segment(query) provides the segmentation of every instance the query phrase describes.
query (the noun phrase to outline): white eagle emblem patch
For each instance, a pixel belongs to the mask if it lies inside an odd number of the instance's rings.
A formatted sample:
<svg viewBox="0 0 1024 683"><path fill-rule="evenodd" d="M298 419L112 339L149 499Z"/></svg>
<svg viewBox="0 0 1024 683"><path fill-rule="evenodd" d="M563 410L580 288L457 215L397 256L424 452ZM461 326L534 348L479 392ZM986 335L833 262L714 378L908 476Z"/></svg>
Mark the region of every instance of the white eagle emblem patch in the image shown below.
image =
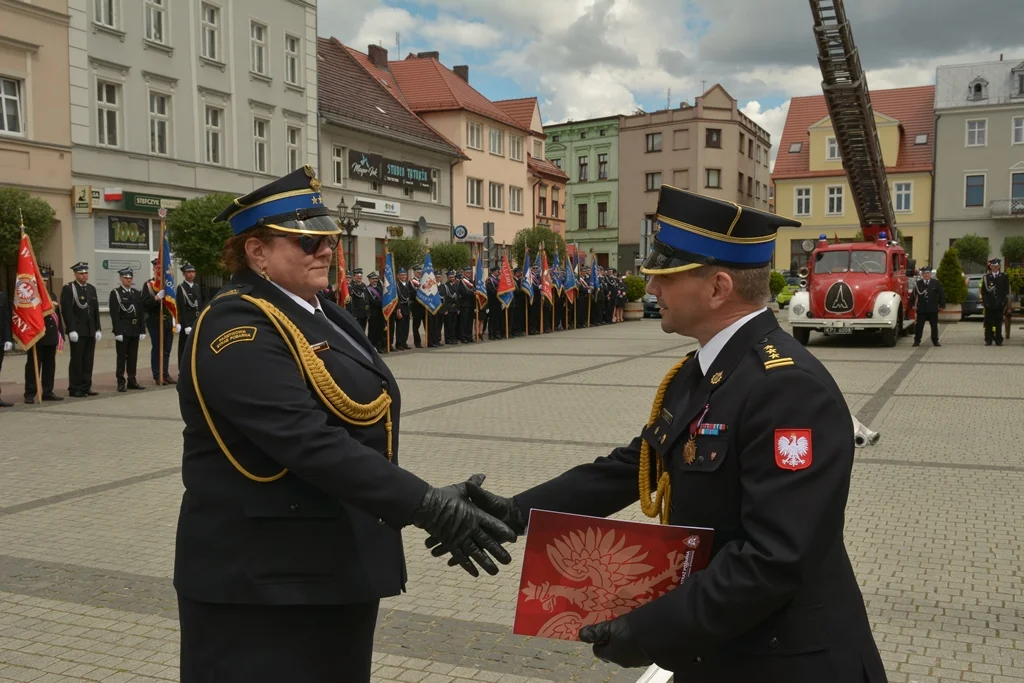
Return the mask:
<svg viewBox="0 0 1024 683"><path fill-rule="evenodd" d="M789 430L775 430L775 455L776 463L780 468L794 471L810 467L812 460L812 435L810 429L793 429Z"/></svg>

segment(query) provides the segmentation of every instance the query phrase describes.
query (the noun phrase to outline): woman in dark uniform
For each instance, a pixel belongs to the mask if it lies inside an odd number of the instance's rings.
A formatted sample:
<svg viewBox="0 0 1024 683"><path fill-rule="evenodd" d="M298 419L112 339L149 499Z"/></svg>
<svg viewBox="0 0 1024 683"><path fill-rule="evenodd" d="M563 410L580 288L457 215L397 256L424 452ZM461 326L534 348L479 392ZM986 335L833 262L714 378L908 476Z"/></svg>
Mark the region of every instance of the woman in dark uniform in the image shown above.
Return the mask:
<svg viewBox="0 0 1024 683"><path fill-rule="evenodd" d="M187 343L178 391L184 428L183 496L177 533L174 582L179 598L182 683L368 682L378 599L398 594L407 583L400 530L409 524L453 540L461 566L478 576L474 562L493 575L498 570L491 557L506 565L512 560L499 543L514 541L514 532L464 499L465 483L438 489L398 466L400 395L396 381L349 313L316 294L325 287L338 232L323 203L313 169L308 166L238 199L217 218L230 222L234 236L225 245L224 260L233 277L197 320Z"/></svg>

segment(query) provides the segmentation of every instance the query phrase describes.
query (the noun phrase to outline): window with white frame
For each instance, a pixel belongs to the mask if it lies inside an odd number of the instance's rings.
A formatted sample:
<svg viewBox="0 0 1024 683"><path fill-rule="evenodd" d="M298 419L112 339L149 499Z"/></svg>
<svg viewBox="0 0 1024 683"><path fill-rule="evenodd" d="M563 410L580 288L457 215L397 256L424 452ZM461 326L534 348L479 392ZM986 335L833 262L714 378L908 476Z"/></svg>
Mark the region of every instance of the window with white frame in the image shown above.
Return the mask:
<svg viewBox="0 0 1024 683"><path fill-rule="evenodd" d="M969 120L966 122L967 132L967 146L986 146L987 119L978 119L976 120Z"/></svg>
<svg viewBox="0 0 1024 683"><path fill-rule="evenodd" d="M516 161L521 161L522 159L523 138L518 136L509 136L509 159Z"/></svg>
<svg viewBox="0 0 1024 683"><path fill-rule="evenodd" d="M503 205L504 185L499 183L489 182L489 208L495 210L503 210Z"/></svg>
<svg viewBox="0 0 1024 683"><path fill-rule="evenodd" d="M829 186L827 192L827 215L843 215L843 204L844 190L843 186Z"/></svg>
<svg viewBox="0 0 1024 683"><path fill-rule="evenodd" d="M94 22L101 25L113 28L117 28L118 12L118 0L94 0Z"/></svg>
<svg viewBox="0 0 1024 683"><path fill-rule="evenodd" d="M798 216L807 216L811 215L811 188L808 187L795 188L795 214Z"/></svg>
<svg viewBox="0 0 1024 683"><path fill-rule="evenodd" d="M662 176L660 172L645 173L645 188L647 192L657 191L660 189L662 182Z"/></svg>
<svg viewBox="0 0 1024 683"><path fill-rule="evenodd" d="M509 187L509 211L515 213L523 213L523 208L522 204L523 198L523 189L518 187Z"/></svg>
<svg viewBox="0 0 1024 683"><path fill-rule="evenodd" d="M291 35L285 35L285 82L289 84L296 85L300 85L300 62L301 40L299 37Z"/></svg>
<svg viewBox="0 0 1024 683"><path fill-rule="evenodd" d="M267 52L267 36L268 30L266 25L252 20L250 29L251 59L250 70L255 73L266 76L269 75L269 65L266 58Z"/></svg>
<svg viewBox="0 0 1024 683"><path fill-rule="evenodd" d="M544 155L544 143L540 140L533 140L533 157L537 159L542 159Z"/></svg>
<svg viewBox="0 0 1024 683"><path fill-rule="evenodd" d="M965 176L965 207L983 207L985 203L985 186L986 178L984 174L971 174Z"/></svg>
<svg viewBox="0 0 1024 683"><path fill-rule="evenodd" d="M559 196L560 192L558 187L553 186L551 192L551 201L550 208L551 216L557 218L559 215Z"/></svg>
<svg viewBox="0 0 1024 683"><path fill-rule="evenodd" d="M23 135L22 81L4 77L0 81L0 133Z"/></svg>
<svg viewBox="0 0 1024 683"><path fill-rule="evenodd" d="M146 39L156 43L165 44L167 43L165 31L166 23L167 0L145 0L145 31Z"/></svg>
<svg viewBox="0 0 1024 683"><path fill-rule="evenodd" d="M755 183L755 192L754 196L758 201L761 197L761 184L758 180Z"/></svg>
<svg viewBox="0 0 1024 683"><path fill-rule="evenodd" d="M119 124L121 101L121 85L102 81L97 81L97 144L101 146L118 147L120 142L119 131Z"/></svg>
<svg viewBox="0 0 1024 683"><path fill-rule="evenodd" d="M169 143L171 116L171 96L159 92L149 91L149 118L150 150L151 154L169 155Z"/></svg>
<svg viewBox="0 0 1024 683"><path fill-rule="evenodd" d="M213 60L220 60L220 8L214 5L207 3L202 3L201 8L201 17L202 39L201 53L203 57Z"/></svg>
<svg viewBox="0 0 1024 683"><path fill-rule="evenodd" d="M224 109L207 105L205 109L205 154L206 162L210 164L221 165L223 157L223 139Z"/></svg>
<svg viewBox="0 0 1024 683"><path fill-rule="evenodd" d="M1024 117L1014 117L1012 120L1012 144L1024 144Z"/></svg>
<svg viewBox="0 0 1024 683"><path fill-rule="evenodd" d="M721 169L705 168L706 178L706 188L721 188Z"/></svg>
<svg viewBox="0 0 1024 683"><path fill-rule="evenodd" d="M294 126L288 126L286 130L286 141L288 164L289 172L297 169L303 165L303 161L301 149L302 128Z"/></svg>
<svg viewBox="0 0 1024 683"><path fill-rule="evenodd" d="M760 145L756 145L756 162L760 163L761 161L761 149Z"/></svg>
<svg viewBox="0 0 1024 683"><path fill-rule="evenodd" d="M467 203L469 206L480 207L482 206L482 191L483 181L479 179L467 178Z"/></svg>
<svg viewBox="0 0 1024 683"><path fill-rule="evenodd" d="M503 146L504 138L504 134L502 130L491 126L489 129L489 152L493 154L500 155L504 154Z"/></svg>
<svg viewBox="0 0 1024 683"><path fill-rule="evenodd" d="M482 126L480 123L473 121L467 121L467 147L480 150L483 150L482 141Z"/></svg>
<svg viewBox="0 0 1024 683"><path fill-rule="evenodd" d="M253 122L254 148L254 168L257 172L266 173L269 167L268 152L268 146L270 125L270 121L262 118L254 117Z"/></svg>
<svg viewBox="0 0 1024 683"><path fill-rule="evenodd" d="M899 182L894 184L895 206L895 211L900 212L908 212L912 211L912 183L908 182Z"/></svg>
<svg viewBox="0 0 1024 683"><path fill-rule="evenodd" d="M826 141L826 160L831 161L840 160L840 154L837 139L836 137L828 137Z"/></svg>
<svg viewBox="0 0 1024 683"><path fill-rule="evenodd" d="M439 202L439 169L435 169L431 168L431 187L430 191L431 201L435 203Z"/></svg>
<svg viewBox="0 0 1024 683"><path fill-rule="evenodd" d="M338 185L342 185L345 177L346 159L346 151L344 147L334 145L332 151L333 184Z"/></svg>

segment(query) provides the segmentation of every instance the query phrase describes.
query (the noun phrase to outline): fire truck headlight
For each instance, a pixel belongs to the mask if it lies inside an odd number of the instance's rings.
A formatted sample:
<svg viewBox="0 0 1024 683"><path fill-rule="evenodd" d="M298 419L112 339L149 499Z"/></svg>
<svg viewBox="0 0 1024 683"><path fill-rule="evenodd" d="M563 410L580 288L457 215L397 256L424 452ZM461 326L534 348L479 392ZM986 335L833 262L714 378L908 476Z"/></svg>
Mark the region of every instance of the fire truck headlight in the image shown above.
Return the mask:
<svg viewBox="0 0 1024 683"><path fill-rule="evenodd" d="M801 304L795 304L792 308L793 315L798 316L802 316L805 311L805 307Z"/></svg>
<svg viewBox="0 0 1024 683"><path fill-rule="evenodd" d="M879 306L878 312L881 316L886 317L891 313L892 309L889 303L884 303Z"/></svg>

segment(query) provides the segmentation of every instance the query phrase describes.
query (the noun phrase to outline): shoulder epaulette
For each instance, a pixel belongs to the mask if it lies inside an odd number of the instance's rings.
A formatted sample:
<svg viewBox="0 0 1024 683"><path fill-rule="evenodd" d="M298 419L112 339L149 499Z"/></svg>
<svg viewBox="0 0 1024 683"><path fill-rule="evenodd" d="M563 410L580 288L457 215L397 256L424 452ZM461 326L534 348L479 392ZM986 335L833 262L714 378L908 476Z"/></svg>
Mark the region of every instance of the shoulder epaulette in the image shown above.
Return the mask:
<svg viewBox="0 0 1024 683"><path fill-rule="evenodd" d="M238 285L227 288L215 295L211 302L211 306L215 302L233 297L238 297L244 294L248 294L252 289L251 285L245 284L247 285Z"/></svg>
<svg viewBox="0 0 1024 683"><path fill-rule="evenodd" d="M773 344L767 342L767 340L763 340L755 346L763 362L765 370L769 371L777 368L795 365L794 360L790 357L782 355Z"/></svg>

